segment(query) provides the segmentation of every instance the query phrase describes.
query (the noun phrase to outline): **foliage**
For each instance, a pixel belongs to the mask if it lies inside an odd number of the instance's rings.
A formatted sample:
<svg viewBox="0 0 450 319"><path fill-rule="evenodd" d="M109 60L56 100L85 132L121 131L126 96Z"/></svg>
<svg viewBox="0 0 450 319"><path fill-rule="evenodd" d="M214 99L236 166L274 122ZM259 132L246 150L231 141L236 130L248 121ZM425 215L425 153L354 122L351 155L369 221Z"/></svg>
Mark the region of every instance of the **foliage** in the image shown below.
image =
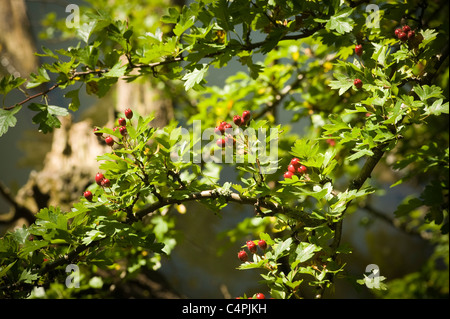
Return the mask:
<svg viewBox="0 0 450 319"><path fill-rule="evenodd" d="M0 110L0 135L16 124L16 114L32 99L43 97L45 101L26 105L36 114L32 120L44 134L61 126L58 117L78 111L80 89L101 99L122 76L129 81L150 77L169 93L179 96L178 120L187 119L187 125L199 119L203 128L212 128L249 109L253 114L247 128L255 130L278 128L276 173L266 175L260 166L274 162L251 161L251 156L256 156L250 139L237 131L236 140L245 154L243 163L237 163L238 147L232 154L232 164L218 163L203 155L214 153L217 160L223 157L214 140L198 148L193 130L189 130L187 148L180 148L181 127L175 122L160 130L148 126L152 117L136 114L126 123L127 135L106 127L97 132L114 137L115 144L111 151L99 157L99 168L110 181L111 186L91 185L93 201L82 198L66 213L55 207L44 208L38 213L34 224L6 233L0 242L0 282L2 297L26 297L37 285L49 292L61 289L66 265L73 263L94 274L97 268L108 270L110 281L94 280L71 294L82 294L83 290L112 284L114 276L129 278L145 267L156 269L161 266L161 256L170 253L176 243L175 218L164 213L169 208L195 199L218 213L231 202L254 206L259 224L245 221L227 233L231 241L248 234L265 240L270 247L263 254L252 254L252 259L238 266L240 270L258 269L273 298L303 298L310 286L318 298L347 272L341 256L351 252L351 248L341 241L343 220L358 206L365 206L380 185L374 180L368 181L377 166L397 171L400 176L391 187L416 179L424 189L421 195L409 198L395 210L395 218L421 232L426 232L436 251L421 273L434 288L432 297L448 296L448 277L430 261L440 260L448 272L448 251L441 252L448 243L448 78L448 58L442 55L448 42L448 25L422 24L425 14L419 2L405 4L394 1L378 4L381 22L378 28L366 23L370 13L362 2L205 0L193 2L186 7L166 9L160 21L147 28L136 9L134 19L117 19L115 14L121 10L130 14L121 0L112 9L105 6L106 1L95 2L95 10L86 8L76 35L80 40L77 46L53 51L44 47L39 55L54 61L43 65L28 79L5 77L0 82L0 91L4 96L12 90L37 88L46 83L53 83L48 89ZM229 77L223 87L208 86L208 72L213 68L222 69L232 62L239 62L246 70ZM420 276L412 275L387 285L387 297L402 296ZM309 169L306 175L282 179L283 171L293 156ZM67 107L49 105L45 97L57 88L66 89ZM240 183L218 184L221 169L226 165L236 168ZM416 37L404 42L395 37L394 29L408 23L416 31ZM280 125L277 111L280 107L293 115L291 123ZM300 137L290 130L300 123L307 123L305 133ZM173 150L179 151L178 156L188 156L189 161L173 161ZM361 57L354 54L355 44L363 44L364 51ZM268 147L274 136L255 141ZM418 289L410 293L416 297L431 296ZM360 90L352 82L361 78L363 85ZM65 37L72 34L59 25Z"/></svg>

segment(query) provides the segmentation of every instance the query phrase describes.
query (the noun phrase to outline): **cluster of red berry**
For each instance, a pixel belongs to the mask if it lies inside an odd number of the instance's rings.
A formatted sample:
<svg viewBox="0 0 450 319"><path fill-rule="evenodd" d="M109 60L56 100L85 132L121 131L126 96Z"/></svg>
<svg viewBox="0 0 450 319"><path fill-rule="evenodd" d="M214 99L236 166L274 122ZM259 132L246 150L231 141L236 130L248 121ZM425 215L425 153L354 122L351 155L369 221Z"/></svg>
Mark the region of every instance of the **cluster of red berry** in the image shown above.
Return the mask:
<svg viewBox="0 0 450 319"><path fill-rule="evenodd" d="M356 55L360 56L361 57L363 53L363 48L361 44L356 44L354 50ZM356 80L355 78L353 83L354 85L358 90L362 88L363 84L362 80L358 78Z"/></svg>
<svg viewBox="0 0 450 319"><path fill-rule="evenodd" d="M104 187L110 187L111 183L109 179L104 177L105 176L101 173L97 173L95 176L95 180L98 185ZM93 195L91 191L88 190L84 192L83 195L88 201L92 201Z"/></svg>
<svg viewBox="0 0 450 319"><path fill-rule="evenodd" d="M250 252L254 254L257 252L257 247L259 247L263 251L267 249L267 244L263 239L259 240L257 245L256 246L255 242L250 240L246 242L247 247ZM241 250L238 254L238 258L243 262L249 261L248 260L248 255L246 251L245 250Z"/></svg>
<svg viewBox="0 0 450 319"><path fill-rule="evenodd" d="M299 174L301 176L307 173L307 168L303 165L301 164L299 159L297 158L293 158L288 166L287 170L284 174L284 178L293 178L291 177L295 174Z"/></svg>
<svg viewBox="0 0 450 319"><path fill-rule="evenodd" d="M415 37L415 31L411 29L408 25L404 25L402 28L398 28L395 30L395 34L400 41L404 42L410 39L414 39Z"/></svg>
<svg viewBox="0 0 450 319"><path fill-rule="evenodd" d="M103 173L96 173L95 180L98 185L104 187L110 187L110 180L104 177ZM125 137L127 133L126 122L125 118L119 118L118 121L119 126L114 128L114 130L119 129L121 135ZM128 107L124 112L126 118L130 120L132 119L133 115L133 111ZM106 144L112 147L116 141L110 136L108 136L104 139ZM91 191L88 190L83 193L83 195L88 201L92 201L93 195ZM95 136L103 137L103 133L97 131L101 130L97 127L93 129Z"/></svg>
<svg viewBox="0 0 450 319"><path fill-rule="evenodd" d="M127 136L126 119L124 118L119 118L118 121L119 126L114 128L113 130L119 129L119 133L120 132L122 136ZM106 144L112 147L113 146L115 142L113 138L114 137L108 136L104 139ZM133 116L133 112L131 109L127 108L124 112L126 118L130 120ZM97 128L94 128L94 134L100 137L103 137L103 133L97 132L101 129Z"/></svg>
<svg viewBox="0 0 450 319"><path fill-rule="evenodd" d="M223 121L216 127L215 128L214 132L221 137L216 141L216 145L223 148L227 145L235 145L236 141L236 139L230 134L228 134L224 137L226 130L232 128L231 124L224 121ZM236 115L233 118L233 123L237 126L239 127L247 125L250 120L251 116L251 112L247 110L243 112L242 116Z"/></svg>

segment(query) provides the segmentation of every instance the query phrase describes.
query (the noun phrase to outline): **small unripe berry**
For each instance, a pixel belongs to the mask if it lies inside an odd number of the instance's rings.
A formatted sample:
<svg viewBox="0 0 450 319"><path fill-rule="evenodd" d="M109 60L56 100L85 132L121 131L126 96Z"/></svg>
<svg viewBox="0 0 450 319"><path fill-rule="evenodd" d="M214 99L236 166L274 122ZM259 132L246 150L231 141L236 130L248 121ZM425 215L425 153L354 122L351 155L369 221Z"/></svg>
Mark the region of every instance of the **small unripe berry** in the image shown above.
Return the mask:
<svg viewBox="0 0 450 319"><path fill-rule="evenodd" d="M95 180L98 185L101 185L102 180L103 182L104 176L102 173L97 173L95 177Z"/></svg>
<svg viewBox="0 0 450 319"><path fill-rule="evenodd" d="M361 89L363 85L362 81L359 79L355 79L353 83L354 83L354 84L357 89Z"/></svg>
<svg viewBox="0 0 450 319"><path fill-rule="evenodd" d="M242 122L244 122L242 117L238 115L236 115L233 117L233 121L235 125L240 126L244 123Z"/></svg>
<svg viewBox="0 0 450 319"><path fill-rule="evenodd" d="M110 136L109 136L105 138L105 143L110 146L113 146L114 144L114 139Z"/></svg>
<svg viewBox="0 0 450 319"><path fill-rule="evenodd" d="M257 293L259 294L256 294L256 299L265 299L265 295L261 293Z"/></svg>
<svg viewBox="0 0 450 319"><path fill-rule="evenodd" d="M243 123L243 124L247 124L249 121L251 117L251 112L247 110L245 111L244 111L242 115Z"/></svg>
<svg viewBox="0 0 450 319"><path fill-rule="evenodd" d="M243 250L242 250L238 253L238 257L242 262L246 262L248 260L248 256L246 252Z"/></svg>
<svg viewBox="0 0 450 319"><path fill-rule="evenodd" d="M88 190L89 191L85 191L83 195L84 195L84 196L88 201L92 201L93 196L92 192Z"/></svg>
<svg viewBox="0 0 450 319"><path fill-rule="evenodd" d="M258 241L258 246L261 248L259 249L266 250L267 248L267 243L263 240L262 239Z"/></svg>
<svg viewBox="0 0 450 319"><path fill-rule="evenodd" d="M355 47L355 54L358 54L356 55L361 56L363 53L363 49L361 44L357 45Z"/></svg>
<svg viewBox="0 0 450 319"><path fill-rule="evenodd" d="M130 108L126 108L128 109L125 109L124 113L127 119L131 119L133 116L133 112Z"/></svg>
<svg viewBox="0 0 450 319"><path fill-rule="evenodd" d="M126 119L124 118L119 118L118 120L118 124L121 126L125 126L126 124Z"/></svg>
<svg viewBox="0 0 450 319"><path fill-rule="evenodd" d="M257 249L257 248L256 244L252 241L247 241L246 243L247 247L251 253L254 253L252 254L256 253Z"/></svg>
<svg viewBox="0 0 450 319"><path fill-rule="evenodd" d="M283 176L284 176L285 179L289 178L293 178L292 177L294 174L292 172L288 171L286 172L285 172Z"/></svg>

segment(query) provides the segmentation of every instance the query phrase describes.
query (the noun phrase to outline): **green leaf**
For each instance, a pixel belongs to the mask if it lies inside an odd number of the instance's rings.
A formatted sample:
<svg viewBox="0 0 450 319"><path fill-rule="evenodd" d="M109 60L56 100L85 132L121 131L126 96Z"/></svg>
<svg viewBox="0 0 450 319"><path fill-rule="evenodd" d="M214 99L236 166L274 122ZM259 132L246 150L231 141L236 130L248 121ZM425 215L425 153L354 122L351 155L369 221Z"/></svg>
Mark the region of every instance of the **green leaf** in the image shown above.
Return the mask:
<svg viewBox="0 0 450 319"><path fill-rule="evenodd" d="M25 225L21 228L19 228L15 230L12 234L12 238L19 244L23 245L28 238L30 234L28 228L25 227Z"/></svg>
<svg viewBox="0 0 450 319"><path fill-rule="evenodd" d="M338 33L343 34L352 31L353 27L353 20L349 17L352 13L354 8L346 7L330 18L326 24L326 28L329 30L336 30Z"/></svg>
<svg viewBox="0 0 450 319"><path fill-rule="evenodd" d="M434 115L438 116L442 113L449 114L449 102L442 104L443 103L443 99L439 99L435 101L434 102L430 107L426 106L424 110L426 115Z"/></svg>
<svg viewBox="0 0 450 319"><path fill-rule="evenodd" d="M18 255L22 258L26 256L30 253L34 251L44 247L48 245L49 243L46 241L40 240L42 241L38 241L34 240L36 241L27 241L20 251Z"/></svg>
<svg viewBox="0 0 450 319"><path fill-rule="evenodd" d="M79 92L80 89L76 89L68 92L63 97L70 98L73 100L69 103L69 110L74 111L74 112L78 110L80 105Z"/></svg>
<svg viewBox="0 0 450 319"><path fill-rule="evenodd" d="M333 89L339 89L339 95L343 94L353 86L353 82L345 75L340 73L333 73L333 76L338 80L336 81L330 81L330 82L329 86Z"/></svg>
<svg viewBox="0 0 450 319"><path fill-rule="evenodd" d="M97 21L95 20L93 20L88 23L84 23L77 29L77 33L80 38L85 42L88 43L90 37L93 31L97 25Z"/></svg>
<svg viewBox="0 0 450 319"><path fill-rule="evenodd" d="M179 12L176 8L170 7L168 10L168 14L162 16L161 21L161 22L166 23L174 23L172 24L176 24L180 14Z"/></svg>
<svg viewBox="0 0 450 319"><path fill-rule="evenodd" d="M39 112L32 119L33 124L39 124L39 131L45 133L52 132L54 128L58 128L61 126L61 122L59 120L56 116L63 116L68 115L68 111L64 108L56 106L51 105L51 107L43 104L33 103L28 106L31 110Z"/></svg>
<svg viewBox="0 0 450 319"><path fill-rule="evenodd" d="M120 77L124 75L127 68L127 65L121 65L122 63L122 61L120 61L114 65L109 71L104 74L105 77Z"/></svg>
<svg viewBox="0 0 450 319"><path fill-rule="evenodd" d="M423 101L434 97L437 98L443 98L442 94L442 90L441 88L434 85L432 86L424 85L422 86L418 85L414 87L414 91L419 97L421 101Z"/></svg>
<svg viewBox="0 0 450 319"><path fill-rule="evenodd" d="M173 30L174 34L179 37L179 36L192 26L194 25L195 21L195 7L194 9L195 4L192 5L188 7L187 6L183 7L182 13L180 14L179 19L176 25Z"/></svg>
<svg viewBox="0 0 450 319"><path fill-rule="evenodd" d="M346 158L350 161L353 161L360 158L364 156L372 156L373 154L373 152L369 149L359 149L361 150L357 150L357 152L351 155Z"/></svg>
<svg viewBox="0 0 450 319"><path fill-rule="evenodd" d="M13 127L17 124L17 120L14 115L18 112L19 112L22 107L21 105L18 105L11 110L6 110L0 109L0 137L8 131L9 127Z"/></svg>
<svg viewBox="0 0 450 319"><path fill-rule="evenodd" d="M40 210L38 214L36 214L37 219L35 223L39 225L45 226L48 230L53 228L63 230L68 230L68 221L66 216L61 212L59 208L49 207L51 208L44 208Z"/></svg>
<svg viewBox="0 0 450 319"><path fill-rule="evenodd" d="M274 258L275 260L287 254L290 248L290 246L292 243L292 238L290 237L283 241L274 245Z"/></svg>
<svg viewBox="0 0 450 319"><path fill-rule="evenodd" d="M45 47L46 46L42 46L41 48L44 53L43 54L37 53L34 54L38 56L50 57L55 59L56 60L60 59L59 58L57 54L53 53L50 49Z"/></svg>
<svg viewBox="0 0 450 319"><path fill-rule="evenodd" d="M9 93L12 90L18 87L23 84L27 80L19 77L17 78L12 75L7 75L0 80L0 94L5 95Z"/></svg>
<svg viewBox="0 0 450 319"><path fill-rule="evenodd" d="M82 239L82 243L86 245L87 245L96 240L98 240L106 237L106 235L102 232L98 230L94 229L93 230L86 232L86 236Z"/></svg>
<svg viewBox="0 0 450 319"><path fill-rule="evenodd" d="M7 266L2 268L0 268L0 278L1 278L6 275L8 271L17 261L17 258L15 261L11 263Z"/></svg>
<svg viewBox="0 0 450 319"><path fill-rule="evenodd" d="M184 75L182 79L183 80L185 81L185 90L187 91L193 87L195 86L193 85L199 84L203 79L208 69L208 65L204 63L201 69L195 69L191 72Z"/></svg>
<svg viewBox="0 0 450 319"><path fill-rule="evenodd" d="M69 115L69 114L68 110L62 107L57 106L53 105L48 105L47 108L49 114L56 116L65 116Z"/></svg>
<svg viewBox="0 0 450 319"><path fill-rule="evenodd" d="M34 274L28 269L24 269L20 276L19 281L23 281L23 282L31 284L36 280L38 279L38 274L34 273Z"/></svg>
<svg viewBox="0 0 450 319"><path fill-rule="evenodd" d="M313 244L305 242L301 242L297 247L295 252L297 255L296 260L297 260L301 263L306 261L313 257L315 252L319 251L322 249L314 244Z"/></svg>
<svg viewBox="0 0 450 319"><path fill-rule="evenodd" d="M27 83L26 87L27 89L34 88L42 84L50 81L50 78L48 74L46 69L44 67L40 67L38 70L38 74L33 74L35 73L30 74L30 76L31 80Z"/></svg>

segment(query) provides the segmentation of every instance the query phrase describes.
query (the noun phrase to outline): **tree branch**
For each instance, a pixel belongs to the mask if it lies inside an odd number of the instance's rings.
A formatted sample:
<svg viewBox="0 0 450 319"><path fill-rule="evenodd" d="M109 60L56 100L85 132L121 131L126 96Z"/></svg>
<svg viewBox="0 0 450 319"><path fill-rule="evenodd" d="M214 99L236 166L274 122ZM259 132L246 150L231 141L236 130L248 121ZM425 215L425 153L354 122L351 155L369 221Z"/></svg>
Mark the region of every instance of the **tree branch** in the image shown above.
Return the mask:
<svg viewBox="0 0 450 319"><path fill-rule="evenodd" d="M261 217L272 216L278 213L287 215L299 220L308 226L313 226L318 223L310 217L308 213L300 210L295 210L264 199L242 196L236 193L230 192L222 192L216 188L212 190L207 190L184 195L183 199L175 198L165 198L157 202L153 203L135 213L136 218L141 219L145 216L165 206L190 201L210 199L223 199L227 202L232 202L250 205L258 205L258 207L270 210L269 212L262 212Z"/></svg>

